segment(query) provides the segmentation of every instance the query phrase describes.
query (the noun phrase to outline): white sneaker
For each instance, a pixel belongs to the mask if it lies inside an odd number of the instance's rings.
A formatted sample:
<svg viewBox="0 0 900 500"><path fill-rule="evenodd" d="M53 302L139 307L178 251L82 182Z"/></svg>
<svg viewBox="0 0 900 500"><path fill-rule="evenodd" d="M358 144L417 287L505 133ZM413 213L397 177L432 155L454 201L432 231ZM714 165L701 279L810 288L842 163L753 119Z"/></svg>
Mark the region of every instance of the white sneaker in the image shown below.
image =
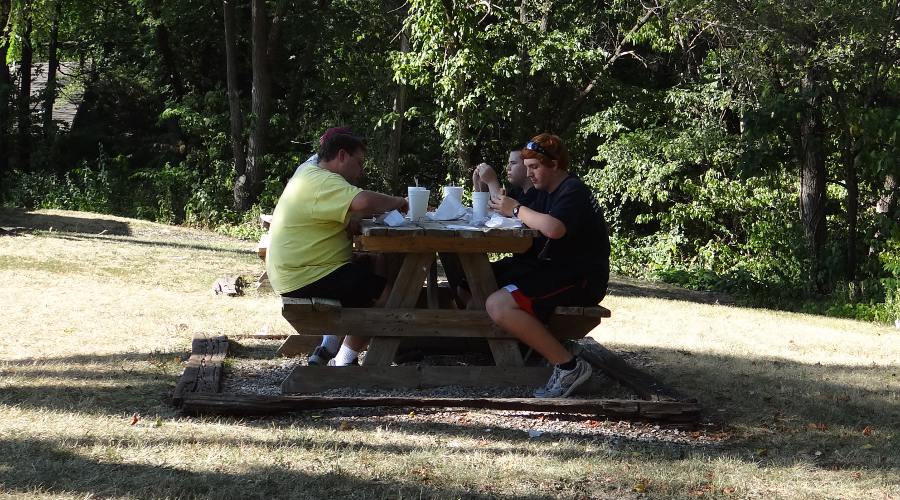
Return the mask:
<svg viewBox="0 0 900 500"><path fill-rule="evenodd" d="M534 393L535 398L562 398L567 397L579 386L588 380L591 376L593 371L591 365L580 358L576 358L576 366L570 370L563 370L556 366L549 380L544 388L537 389Z"/></svg>
<svg viewBox="0 0 900 500"><path fill-rule="evenodd" d="M359 363L358 358L354 358L352 362L347 365L338 365L336 361L336 358L333 358L329 360L328 359L327 366L359 366Z"/></svg>

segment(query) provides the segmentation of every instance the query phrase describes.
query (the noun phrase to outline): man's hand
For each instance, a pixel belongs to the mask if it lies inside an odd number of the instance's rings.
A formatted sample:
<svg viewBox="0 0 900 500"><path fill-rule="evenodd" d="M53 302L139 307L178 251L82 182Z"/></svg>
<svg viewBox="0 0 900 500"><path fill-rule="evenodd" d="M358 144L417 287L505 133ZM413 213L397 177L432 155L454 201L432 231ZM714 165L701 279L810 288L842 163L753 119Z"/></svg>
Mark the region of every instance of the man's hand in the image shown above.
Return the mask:
<svg viewBox="0 0 900 500"><path fill-rule="evenodd" d="M398 198L400 205L396 210L400 211L402 213L408 213L409 209L409 207L408 198L402 197L398 197Z"/></svg>
<svg viewBox="0 0 900 500"><path fill-rule="evenodd" d="M475 167L475 172L478 176L481 182L490 185L495 183L499 184L498 178L496 173L491 166L485 163L482 163Z"/></svg>
<svg viewBox="0 0 900 500"><path fill-rule="evenodd" d="M512 210L519 205L518 201L511 197L506 196L502 194L492 196L489 202L489 208L507 217L512 217Z"/></svg>

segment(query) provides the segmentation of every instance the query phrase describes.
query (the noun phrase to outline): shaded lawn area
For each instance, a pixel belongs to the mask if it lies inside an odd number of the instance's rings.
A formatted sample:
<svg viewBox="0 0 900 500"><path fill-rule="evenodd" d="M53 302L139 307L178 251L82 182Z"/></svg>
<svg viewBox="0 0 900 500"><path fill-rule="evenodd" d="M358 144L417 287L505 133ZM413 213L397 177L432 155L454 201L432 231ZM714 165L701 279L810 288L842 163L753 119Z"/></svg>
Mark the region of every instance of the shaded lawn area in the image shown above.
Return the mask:
<svg viewBox="0 0 900 500"><path fill-rule="evenodd" d="M208 287L219 274L255 275L263 270L249 243L209 233L87 213L49 211L36 214L0 212L0 227L25 227L29 220L36 225L18 236L0 236L0 296L5 298L4 322L0 324L0 491L16 496L55 497L355 497L364 498L425 497L626 498L631 497L900 498L900 336L895 329L852 321L718 305L679 292L677 300L664 299L654 286L642 297L640 283L626 282L627 293L610 295L603 303L614 312L591 336L612 349L638 352L655 375L702 402L706 413L699 434L720 436L718 443L663 443L652 436L618 435L612 422L605 436L553 432L531 440L526 433L499 425L487 432L484 426L455 420L437 423L403 414L402 410L362 412L349 430L340 430L340 413L255 419L183 418L166 404L195 332L230 335L252 333L267 325L272 333L289 333L274 296L253 294L234 299L212 296Z"/></svg>

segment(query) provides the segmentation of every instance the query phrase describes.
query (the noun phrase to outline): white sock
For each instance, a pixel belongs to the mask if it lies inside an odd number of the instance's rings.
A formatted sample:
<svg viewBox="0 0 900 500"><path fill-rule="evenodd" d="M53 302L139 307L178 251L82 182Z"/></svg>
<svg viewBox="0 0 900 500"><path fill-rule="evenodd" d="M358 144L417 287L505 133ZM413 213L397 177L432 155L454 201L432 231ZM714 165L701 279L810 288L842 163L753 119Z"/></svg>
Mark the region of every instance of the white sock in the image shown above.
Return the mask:
<svg viewBox="0 0 900 500"><path fill-rule="evenodd" d="M325 334L322 340L321 346L325 348L329 353L333 355L338 352L338 351L341 346L341 337L335 335L331 335Z"/></svg>
<svg viewBox="0 0 900 500"><path fill-rule="evenodd" d="M358 352L350 348L345 345L341 345L339 350L334 359L335 366L347 366L354 362L358 357Z"/></svg>

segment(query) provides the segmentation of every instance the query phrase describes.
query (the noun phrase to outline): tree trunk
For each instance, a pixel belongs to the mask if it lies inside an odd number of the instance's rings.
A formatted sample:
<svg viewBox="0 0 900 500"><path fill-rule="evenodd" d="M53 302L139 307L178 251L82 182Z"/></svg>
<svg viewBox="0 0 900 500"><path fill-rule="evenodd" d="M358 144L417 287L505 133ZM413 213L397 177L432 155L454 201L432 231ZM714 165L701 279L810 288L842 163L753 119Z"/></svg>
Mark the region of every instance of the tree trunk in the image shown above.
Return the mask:
<svg viewBox="0 0 900 500"><path fill-rule="evenodd" d="M161 68L164 75L164 79L168 81L177 99L181 99L185 95L185 91L181 76L179 71L175 53L172 48L170 38L170 33L166 25L161 20L161 10L160 0L150 0L149 5L150 13L152 17L156 22L155 35L156 47L159 52Z"/></svg>
<svg viewBox="0 0 900 500"><path fill-rule="evenodd" d="M456 149L458 164L457 180L464 182L471 177L470 169L472 168L470 151L471 135L468 122L468 113L462 106L458 104L463 99L458 99L456 111L457 128ZM465 79L463 75L460 75L458 83L458 90L461 97L465 88Z"/></svg>
<svg viewBox="0 0 900 500"><path fill-rule="evenodd" d="M11 28L11 0L0 0L0 179L9 168L10 144L7 134L10 119L9 108L9 98L13 88L11 74L6 62L10 39L7 35L7 31Z"/></svg>
<svg viewBox="0 0 900 500"><path fill-rule="evenodd" d="M821 95L819 87L819 78L815 69L810 69L801 81L801 90L806 104L800 120L800 135L801 149L800 153L801 171L800 199L801 217L810 257L809 282L813 290L820 293L825 291L824 270L824 250L826 238L826 205L827 201L826 182L826 169L824 147L824 128L821 110Z"/></svg>
<svg viewBox="0 0 900 500"><path fill-rule="evenodd" d="M844 131L842 145L842 162L844 166L845 179L847 192L847 230L846 253L846 281L851 290L855 290L857 259L857 230L859 199L858 172L856 161L857 151L854 141L847 126Z"/></svg>
<svg viewBox="0 0 900 500"><path fill-rule="evenodd" d="M267 63L268 27L265 8L265 0L251 0L252 35L252 51L253 77L251 103L253 118L249 143L246 174L237 178L236 183L242 183L248 194L237 206L239 211L247 211L256 200L261 190L263 174L263 157L265 153L265 142L267 138L268 124L271 113L271 86Z"/></svg>
<svg viewBox="0 0 900 500"><path fill-rule="evenodd" d="M226 52L227 92L230 115L230 136L234 162L235 178L239 179L246 174L246 161L244 148L243 125L243 120L238 87L236 28L234 0L223 0L223 10ZM246 184L235 182L234 187L234 208L240 211L249 195L246 188Z"/></svg>
<svg viewBox="0 0 900 500"><path fill-rule="evenodd" d="M393 111L396 116L391 132L388 155L387 175L388 185L390 192L396 192L400 189L399 180L399 157L401 148L404 122L404 117L406 110L406 101L407 87L405 83L400 83L396 89L393 107ZM401 53L406 53L410 51L409 41L406 33L401 31L400 36L400 49Z"/></svg>
<svg viewBox="0 0 900 500"><path fill-rule="evenodd" d="M896 203L898 183L896 177L891 174L887 174L884 179L884 189L876 204L876 213L882 216L888 216L893 210Z"/></svg>
<svg viewBox="0 0 900 500"><path fill-rule="evenodd" d="M59 29L59 19L61 15L62 2L57 0L54 6L48 51L48 61L47 80L44 95L43 124L43 132L45 139L50 140L55 134L55 127L53 121L53 108L57 95L57 74L59 66L59 62L57 54Z"/></svg>
<svg viewBox="0 0 900 500"><path fill-rule="evenodd" d="M537 107L537 100L529 98L531 92L530 87L531 78L530 74L530 57L528 51L528 43L523 37L519 37L519 58L518 99L519 106L522 106L516 114L514 135L512 143L522 142L526 138L530 138L533 132L531 117L535 115ZM519 26L526 26L528 22L528 8L526 0L520 0L519 11ZM510 144L505 147L512 147Z"/></svg>
<svg viewBox="0 0 900 500"><path fill-rule="evenodd" d="M32 21L29 2L25 2L22 6L22 17L21 22L23 23L21 48L20 69L20 84L18 100L18 167L24 171L30 170L31 135L31 90L33 49L31 43Z"/></svg>

